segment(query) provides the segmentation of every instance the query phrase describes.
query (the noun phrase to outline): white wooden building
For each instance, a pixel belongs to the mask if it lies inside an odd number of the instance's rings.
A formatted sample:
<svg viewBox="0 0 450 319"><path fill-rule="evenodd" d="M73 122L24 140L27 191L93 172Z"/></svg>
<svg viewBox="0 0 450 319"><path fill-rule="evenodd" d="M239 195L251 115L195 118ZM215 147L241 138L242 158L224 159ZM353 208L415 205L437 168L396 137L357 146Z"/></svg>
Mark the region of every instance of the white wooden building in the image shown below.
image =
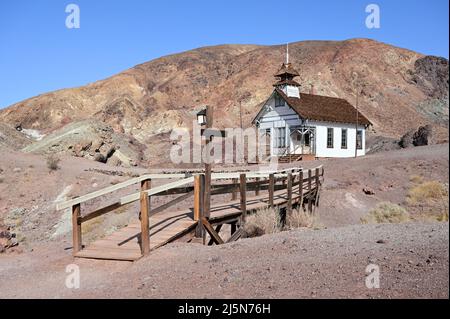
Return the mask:
<svg viewBox="0 0 450 319"><path fill-rule="evenodd" d="M267 147L265 155L276 156L283 156L297 154L298 159L304 159L334 157L354 157L356 152L357 156L365 155L365 132L367 127L371 125L370 121L346 100L338 98L310 94L300 93L300 84L293 79L299 75L290 63L283 63L282 68L274 75L279 79L274 85L273 91L252 122L259 129L259 139L265 139Z"/></svg>

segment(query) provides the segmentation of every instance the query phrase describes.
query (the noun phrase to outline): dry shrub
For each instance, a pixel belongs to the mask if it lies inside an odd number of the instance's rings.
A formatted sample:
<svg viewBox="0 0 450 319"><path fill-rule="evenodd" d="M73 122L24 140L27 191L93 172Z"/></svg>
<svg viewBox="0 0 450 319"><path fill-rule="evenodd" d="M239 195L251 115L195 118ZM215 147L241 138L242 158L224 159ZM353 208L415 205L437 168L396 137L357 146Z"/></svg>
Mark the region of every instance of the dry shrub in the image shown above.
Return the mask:
<svg viewBox="0 0 450 319"><path fill-rule="evenodd" d="M423 177L419 175L411 175L410 177L410 181L413 183L418 184L423 182Z"/></svg>
<svg viewBox="0 0 450 319"><path fill-rule="evenodd" d="M59 158L54 154L49 154L51 155L47 156L46 163L47 161L47 167L51 170L55 170L59 169L59 166L60 158Z"/></svg>
<svg viewBox="0 0 450 319"><path fill-rule="evenodd" d="M441 214L437 216L437 220L443 222L448 222L449 220L449 211L447 206L447 209L441 213Z"/></svg>
<svg viewBox="0 0 450 319"><path fill-rule="evenodd" d="M302 209L298 210L293 210L291 214L287 214L285 227L288 229L303 228L315 228L317 224L316 219L314 215L304 211L305 210Z"/></svg>
<svg viewBox="0 0 450 319"><path fill-rule="evenodd" d="M363 224L390 223L399 223L406 222L410 220L410 216L406 210L402 207L396 204L388 202L380 202L376 207L376 208L370 211L369 214L360 219Z"/></svg>
<svg viewBox="0 0 450 319"><path fill-rule="evenodd" d="M408 204L413 205L420 203L429 203L437 200L441 200L448 197L448 191L445 186L441 183L437 181L428 181L430 182L425 182L410 189L407 199Z"/></svg>
<svg viewBox="0 0 450 319"><path fill-rule="evenodd" d="M428 181L415 186L410 189L405 202L413 209L418 212L418 219L427 220L448 221L449 203L449 197L448 186L447 184L443 184L437 181Z"/></svg>
<svg viewBox="0 0 450 319"><path fill-rule="evenodd" d="M275 233L280 231L280 215L278 211L274 209L270 208L265 208L247 216L245 223L243 227L244 237L255 237L267 234Z"/></svg>

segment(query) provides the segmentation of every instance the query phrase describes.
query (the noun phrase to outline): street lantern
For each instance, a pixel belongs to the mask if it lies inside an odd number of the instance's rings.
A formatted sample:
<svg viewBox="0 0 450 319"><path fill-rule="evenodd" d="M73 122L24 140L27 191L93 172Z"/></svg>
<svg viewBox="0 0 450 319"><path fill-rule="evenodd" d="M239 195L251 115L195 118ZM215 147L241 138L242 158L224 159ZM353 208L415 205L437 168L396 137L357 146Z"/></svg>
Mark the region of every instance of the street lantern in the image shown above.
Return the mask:
<svg viewBox="0 0 450 319"><path fill-rule="evenodd" d="M201 110L197 113L197 123L202 126L207 124L206 112L206 108Z"/></svg>

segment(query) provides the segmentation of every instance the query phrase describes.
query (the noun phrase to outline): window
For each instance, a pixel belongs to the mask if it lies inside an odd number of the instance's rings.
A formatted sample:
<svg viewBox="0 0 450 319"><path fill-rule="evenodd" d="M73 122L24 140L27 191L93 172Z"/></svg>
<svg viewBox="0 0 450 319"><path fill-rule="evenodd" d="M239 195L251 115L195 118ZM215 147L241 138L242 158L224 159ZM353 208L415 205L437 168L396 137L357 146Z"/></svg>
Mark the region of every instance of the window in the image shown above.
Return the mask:
<svg viewBox="0 0 450 319"><path fill-rule="evenodd" d="M285 127L281 127L276 129L276 139L275 143L277 148L282 148L286 146L286 131Z"/></svg>
<svg viewBox="0 0 450 319"><path fill-rule="evenodd" d="M341 149L347 149L347 129L342 129L341 132Z"/></svg>
<svg viewBox="0 0 450 319"><path fill-rule="evenodd" d="M356 143L357 149L361 150L363 145L362 144L362 137L363 131L361 130L357 130L356 141Z"/></svg>
<svg viewBox="0 0 450 319"><path fill-rule="evenodd" d="M283 98L280 95L276 94L275 95L275 107L280 107L285 106L285 102Z"/></svg>
<svg viewBox="0 0 450 319"><path fill-rule="evenodd" d="M327 148L333 148L334 146L334 129L332 128L327 128Z"/></svg>

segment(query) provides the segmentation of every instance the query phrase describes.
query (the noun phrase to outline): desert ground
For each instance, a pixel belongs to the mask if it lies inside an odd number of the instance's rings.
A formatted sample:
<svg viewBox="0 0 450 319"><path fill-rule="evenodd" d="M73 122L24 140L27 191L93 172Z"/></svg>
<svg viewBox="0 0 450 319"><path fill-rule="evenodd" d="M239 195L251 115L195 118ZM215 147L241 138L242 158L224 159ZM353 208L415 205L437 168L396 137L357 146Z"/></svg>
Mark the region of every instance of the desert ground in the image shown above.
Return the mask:
<svg viewBox="0 0 450 319"><path fill-rule="evenodd" d="M148 171L136 168L119 168L81 158L63 157L58 170L48 170L45 156L4 150L0 159L0 231L16 234L9 239L10 247L0 254L0 298L284 298L448 298L449 269L448 200L441 199L428 203L414 201L412 196L427 183L441 184L448 192L449 144L440 144L377 153L354 159L328 159L284 165L311 167L324 164L325 178L319 209L315 212L313 225L254 238L245 238L233 243L215 246L179 242L166 245L134 263L83 259L74 259L71 254L70 213L55 210L55 203L79 195L119 182ZM361 223L382 201L402 207L408 214L408 218L399 223ZM98 231L108 231L126 223L130 215L136 214L137 208L132 207L105 219L86 230L87 241L100 236ZM80 287L75 289L66 288L66 266L74 263L80 267ZM380 288L368 289L365 284L366 268L370 264L378 265L380 272ZM101 198L90 205L94 206L106 204L109 198Z"/></svg>

